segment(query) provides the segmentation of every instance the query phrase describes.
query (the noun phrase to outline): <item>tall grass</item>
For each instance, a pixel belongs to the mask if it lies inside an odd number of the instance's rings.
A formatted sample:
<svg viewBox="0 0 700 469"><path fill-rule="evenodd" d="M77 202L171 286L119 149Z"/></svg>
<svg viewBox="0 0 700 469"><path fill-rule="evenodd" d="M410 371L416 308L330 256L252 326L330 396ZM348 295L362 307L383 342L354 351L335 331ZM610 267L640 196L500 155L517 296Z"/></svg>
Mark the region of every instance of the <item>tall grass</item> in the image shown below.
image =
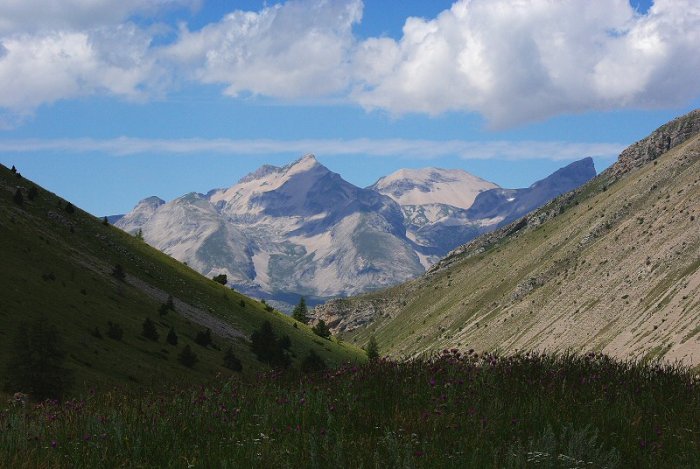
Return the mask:
<svg viewBox="0 0 700 469"><path fill-rule="evenodd" d="M9 404L0 415L0 459L12 467L62 466L69 467L127 466L196 467L693 467L700 462L700 382L688 371L674 366L622 363L601 355L560 355L528 354L509 357L458 353L455 349L430 359L404 362L378 361L360 366L349 365L314 375L266 373L253 382L223 380L217 385L134 395L121 391L92 393L81 400L32 404Z"/></svg>

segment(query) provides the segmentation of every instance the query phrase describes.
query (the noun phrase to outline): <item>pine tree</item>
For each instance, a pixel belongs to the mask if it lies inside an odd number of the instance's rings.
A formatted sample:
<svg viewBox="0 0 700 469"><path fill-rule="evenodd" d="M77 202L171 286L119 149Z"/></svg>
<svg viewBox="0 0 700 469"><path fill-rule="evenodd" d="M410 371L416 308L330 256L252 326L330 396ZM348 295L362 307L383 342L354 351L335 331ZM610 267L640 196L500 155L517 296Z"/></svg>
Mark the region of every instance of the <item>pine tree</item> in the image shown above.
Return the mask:
<svg viewBox="0 0 700 469"><path fill-rule="evenodd" d="M178 336L177 336L173 327L171 327L166 338L166 342L171 345L173 346L177 346L178 342Z"/></svg>
<svg viewBox="0 0 700 469"><path fill-rule="evenodd" d="M231 346L229 346L224 355L223 361L225 367L233 371L239 372L242 371L242 364L240 360L235 355Z"/></svg>
<svg viewBox="0 0 700 469"><path fill-rule="evenodd" d="M154 323L149 319L151 318L146 318L142 325L142 336L150 340L154 341L158 341L159 335L156 327Z"/></svg>
<svg viewBox="0 0 700 469"><path fill-rule="evenodd" d="M14 201L17 205L22 206L24 201L24 198L22 192L20 188L17 188L13 198Z"/></svg>
<svg viewBox="0 0 700 469"><path fill-rule="evenodd" d="M191 368L198 362L198 358L196 354L192 351L189 345L186 345L178 356L178 361L183 365L187 367Z"/></svg>
<svg viewBox="0 0 700 469"><path fill-rule="evenodd" d="M201 346L206 348L208 346L212 344L211 330L208 328L204 331L198 331L194 342Z"/></svg>
<svg viewBox="0 0 700 469"><path fill-rule="evenodd" d="M103 218L102 224L105 226L109 226L109 221L107 217L105 215Z"/></svg>
<svg viewBox="0 0 700 469"><path fill-rule="evenodd" d="M73 203L68 202L65 207L65 209L66 213L71 214L73 214L75 211L75 207L71 204Z"/></svg>
<svg viewBox="0 0 700 469"><path fill-rule="evenodd" d="M308 315L308 309L304 297L302 296L299 302L293 311L292 315L293 319L308 325L309 320Z"/></svg>
<svg viewBox="0 0 700 469"><path fill-rule="evenodd" d="M37 400L48 398L61 398L69 388L72 382L72 372L64 367L65 353L62 349L62 340L56 327L47 323L41 318L29 324L24 322L20 323L14 342L6 372L8 390L25 392Z"/></svg>
<svg viewBox="0 0 700 469"><path fill-rule="evenodd" d="M292 363L287 350L291 347L291 342L287 335L279 339L275 334L269 321L264 321L260 328L252 333L251 338L251 349L257 357L259 361L266 363L275 368L286 368Z"/></svg>
<svg viewBox="0 0 700 469"><path fill-rule="evenodd" d="M126 276L125 272L121 264L116 264L113 269L111 275L118 280L123 281L125 280Z"/></svg>
<svg viewBox="0 0 700 469"><path fill-rule="evenodd" d="M123 338L123 328L119 324L108 321L108 328L106 334L111 339L119 341Z"/></svg>
<svg viewBox="0 0 700 469"><path fill-rule="evenodd" d="M317 335L323 338L328 339L330 338L331 334L331 332L324 320L320 319L318 322L312 329L313 332Z"/></svg>
<svg viewBox="0 0 700 469"><path fill-rule="evenodd" d="M226 285L227 283L227 275L225 274L220 274L213 277L212 280L223 285Z"/></svg>
<svg viewBox="0 0 700 469"><path fill-rule="evenodd" d="M368 343L365 348L365 351L369 360L371 361L375 360L379 358L379 351L377 343L375 337L371 336Z"/></svg>
<svg viewBox="0 0 700 469"><path fill-rule="evenodd" d="M13 165L11 169L11 173L14 174L18 173L17 172L17 170L15 166Z"/></svg>

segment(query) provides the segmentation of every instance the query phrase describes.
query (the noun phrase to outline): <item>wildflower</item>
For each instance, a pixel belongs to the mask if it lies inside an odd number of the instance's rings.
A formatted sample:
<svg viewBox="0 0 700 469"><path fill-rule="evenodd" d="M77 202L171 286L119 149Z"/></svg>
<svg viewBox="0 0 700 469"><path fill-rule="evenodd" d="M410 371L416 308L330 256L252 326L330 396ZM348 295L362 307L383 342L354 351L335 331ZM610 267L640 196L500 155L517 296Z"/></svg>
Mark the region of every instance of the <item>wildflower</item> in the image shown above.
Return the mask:
<svg viewBox="0 0 700 469"><path fill-rule="evenodd" d="M56 440L52 440L50 445L51 445L52 448L56 448L58 445L58 444Z"/></svg>

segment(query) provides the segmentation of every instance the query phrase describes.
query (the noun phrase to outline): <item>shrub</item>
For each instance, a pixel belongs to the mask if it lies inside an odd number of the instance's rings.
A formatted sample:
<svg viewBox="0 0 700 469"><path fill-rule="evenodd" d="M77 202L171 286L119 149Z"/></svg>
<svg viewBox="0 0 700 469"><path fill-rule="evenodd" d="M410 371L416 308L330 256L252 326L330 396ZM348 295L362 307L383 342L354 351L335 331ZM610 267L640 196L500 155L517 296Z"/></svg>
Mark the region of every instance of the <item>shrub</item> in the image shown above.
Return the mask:
<svg viewBox="0 0 700 469"><path fill-rule="evenodd" d="M27 195L29 200L32 201L36 198L38 194L38 188L37 190L36 186L32 186L29 190Z"/></svg>
<svg viewBox="0 0 700 469"><path fill-rule="evenodd" d="M233 371L241 372L243 367L241 361L235 355L231 346L229 346L224 355L223 361L225 367Z"/></svg>
<svg viewBox="0 0 700 469"><path fill-rule="evenodd" d="M109 226L109 221L107 217L105 216L104 215L102 222L103 225L105 226Z"/></svg>
<svg viewBox="0 0 700 469"><path fill-rule="evenodd" d="M61 398L72 384L72 372L63 366L66 353L62 350L63 342L56 327L47 323L42 317L29 324L21 322L14 340L6 370L7 386L10 391L21 391L29 394L34 398L40 400L48 398Z"/></svg>
<svg viewBox="0 0 700 469"><path fill-rule="evenodd" d="M108 337L114 340L121 341L123 337L123 332L124 334L123 328L119 324L108 321L108 326L106 334Z"/></svg>
<svg viewBox="0 0 700 469"><path fill-rule="evenodd" d="M183 365L189 368L191 368L198 362L198 358L196 354L192 351L189 345L186 345L183 349L178 356L178 361Z"/></svg>
<svg viewBox="0 0 700 469"><path fill-rule="evenodd" d="M149 319L151 318L146 318L142 325L142 336L150 340L155 341L159 340L159 335L156 327L154 323Z"/></svg>
<svg viewBox="0 0 700 469"><path fill-rule="evenodd" d="M328 339L332 336L330 330L324 320L320 319L318 322L312 329L313 332L317 335L323 338Z"/></svg>
<svg viewBox="0 0 700 469"><path fill-rule="evenodd" d="M69 214L73 214L75 211L75 207L71 204L73 203L68 202L65 207L65 212Z"/></svg>

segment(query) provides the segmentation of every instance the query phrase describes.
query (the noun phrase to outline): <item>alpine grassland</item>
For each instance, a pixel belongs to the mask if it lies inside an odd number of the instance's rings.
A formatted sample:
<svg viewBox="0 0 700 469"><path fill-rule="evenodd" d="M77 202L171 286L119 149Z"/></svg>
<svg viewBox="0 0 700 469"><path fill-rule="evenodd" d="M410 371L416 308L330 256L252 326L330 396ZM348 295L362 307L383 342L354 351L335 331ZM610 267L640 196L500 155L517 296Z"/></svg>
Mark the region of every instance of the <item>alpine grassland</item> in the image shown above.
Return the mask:
<svg viewBox="0 0 700 469"><path fill-rule="evenodd" d="M82 398L32 403L20 395L3 402L0 418L0 460L5 467L386 467L696 467L700 461L700 380L690 370L668 364L621 362L599 354L520 354L504 356L447 350L431 358L396 361L381 359L305 374L295 371L267 371L253 380L225 377L211 384L134 392L130 387L86 393Z"/></svg>

